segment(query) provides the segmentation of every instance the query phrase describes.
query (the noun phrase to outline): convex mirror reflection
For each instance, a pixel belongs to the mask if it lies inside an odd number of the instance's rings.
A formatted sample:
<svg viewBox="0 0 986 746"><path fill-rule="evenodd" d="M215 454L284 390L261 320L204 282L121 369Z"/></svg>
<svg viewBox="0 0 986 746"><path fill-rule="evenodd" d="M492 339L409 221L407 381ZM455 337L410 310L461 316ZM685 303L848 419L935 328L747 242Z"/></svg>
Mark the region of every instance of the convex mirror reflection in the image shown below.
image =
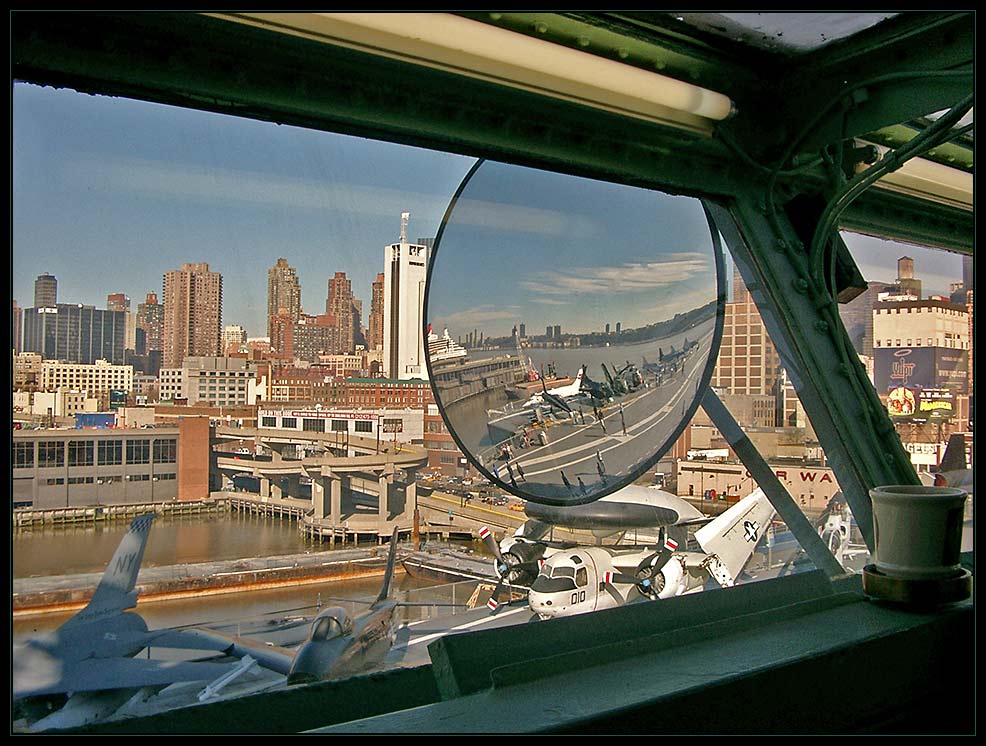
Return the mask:
<svg viewBox="0 0 986 746"><path fill-rule="evenodd" d="M582 504L614 492L640 476L669 450L699 405L717 359L725 300L719 237L699 199L482 160L470 171L450 204L432 250L425 293L426 357L436 402L457 445L490 481L522 498L549 505Z"/></svg>

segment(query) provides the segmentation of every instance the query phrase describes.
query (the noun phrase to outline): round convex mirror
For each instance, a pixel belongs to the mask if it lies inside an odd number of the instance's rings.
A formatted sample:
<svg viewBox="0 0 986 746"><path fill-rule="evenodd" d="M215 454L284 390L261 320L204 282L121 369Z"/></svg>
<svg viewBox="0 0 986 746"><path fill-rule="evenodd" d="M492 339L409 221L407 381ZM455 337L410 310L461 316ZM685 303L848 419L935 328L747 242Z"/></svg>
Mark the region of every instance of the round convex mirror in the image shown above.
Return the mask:
<svg viewBox="0 0 986 746"><path fill-rule="evenodd" d="M486 161L470 170L448 208L431 255L425 294L428 369L436 402L460 450L494 483L521 498L548 505L581 505L622 488L638 478L670 448L693 415L708 384L718 352L725 299L719 237L699 199Z"/></svg>

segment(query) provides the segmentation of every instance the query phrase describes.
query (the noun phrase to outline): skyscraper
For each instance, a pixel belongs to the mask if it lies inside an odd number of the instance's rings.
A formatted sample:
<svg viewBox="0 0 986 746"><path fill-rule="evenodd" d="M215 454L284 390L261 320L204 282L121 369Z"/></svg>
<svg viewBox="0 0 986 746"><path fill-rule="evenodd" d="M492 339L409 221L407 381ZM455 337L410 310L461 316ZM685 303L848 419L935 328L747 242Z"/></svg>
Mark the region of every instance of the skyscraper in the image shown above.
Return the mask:
<svg viewBox="0 0 986 746"><path fill-rule="evenodd" d="M131 313L131 300L125 293L112 293L107 295L107 310L122 312L125 314L126 321L125 336L125 348L131 350L136 350L136 319L135 315Z"/></svg>
<svg viewBox="0 0 986 746"><path fill-rule="evenodd" d="M186 356L216 357L219 353L221 334L222 274L210 270L208 263L182 263L181 269L165 272L163 280L164 323L163 328L163 368L180 368Z"/></svg>
<svg viewBox="0 0 986 746"><path fill-rule="evenodd" d="M147 351L161 351L163 347L163 336L164 306L158 302L158 295L152 292L146 295L145 302L137 305L137 327L144 331Z"/></svg>
<svg viewBox="0 0 986 746"><path fill-rule="evenodd" d="M112 293L107 295L107 310L129 312L131 305L129 297L122 293Z"/></svg>
<svg viewBox="0 0 986 746"><path fill-rule="evenodd" d="M967 291L974 290L974 261L972 256L963 256L962 261L963 282L964 288Z"/></svg>
<svg viewBox="0 0 986 746"><path fill-rule="evenodd" d="M12 345L15 354L22 352L22 310L18 305L16 300L13 300L12 335Z"/></svg>
<svg viewBox="0 0 986 746"><path fill-rule="evenodd" d="M344 272L336 272L333 277L328 280L327 297L324 311L335 318L338 326L337 344L341 348L337 352L350 353L354 350L354 341L360 334L361 312L361 304L357 306L357 302L352 292L351 283Z"/></svg>
<svg viewBox="0 0 986 746"><path fill-rule="evenodd" d="M300 283L294 268L290 267L286 259L280 257L272 268L268 269L268 299L267 303L268 335L273 341L274 334L272 318L282 309L288 312L293 319L297 319L301 312L301 290Z"/></svg>
<svg viewBox="0 0 986 746"><path fill-rule="evenodd" d="M427 371L424 355L424 329L423 310L424 292L427 273L428 249L425 245L409 244L407 240L408 212L401 214L401 229L399 242L385 246L383 358L387 377L394 379L427 378Z"/></svg>
<svg viewBox="0 0 986 746"><path fill-rule="evenodd" d="M280 309L280 311L268 318L270 349L274 353L290 360L293 356L293 329L300 316L295 319L287 309Z"/></svg>
<svg viewBox="0 0 986 746"><path fill-rule="evenodd" d="M57 281L55 277L47 273L37 276L35 283L34 306L38 308L52 308L56 306L57 302Z"/></svg>
<svg viewBox="0 0 986 746"><path fill-rule="evenodd" d="M293 358L310 362L317 362L321 354L332 354L341 347L338 337L341 329L337 319L330 314L320 315L312 315L302 314L293 324L291 335L291 354Z"/></svg>
<svg viewBox="0 0 986 746"><path fill-rule="evenodd" d="M725 388L730 394L779 395L778 380L782 374L779 357L773 344L768 335L759 312L738 271L734 269L733 301L726 303L722 337L719 356L711 381L712 386Z"/></svg>
<svg viewBox="0 0 986 746"><path fill-rule="evenodd" d="M97 309L92 305L72 304L57 304L26 309L23 313L23 351L40 353L44 359L89 364L101 358L115 364L125 364L125 353L126 313Z"/></svg>

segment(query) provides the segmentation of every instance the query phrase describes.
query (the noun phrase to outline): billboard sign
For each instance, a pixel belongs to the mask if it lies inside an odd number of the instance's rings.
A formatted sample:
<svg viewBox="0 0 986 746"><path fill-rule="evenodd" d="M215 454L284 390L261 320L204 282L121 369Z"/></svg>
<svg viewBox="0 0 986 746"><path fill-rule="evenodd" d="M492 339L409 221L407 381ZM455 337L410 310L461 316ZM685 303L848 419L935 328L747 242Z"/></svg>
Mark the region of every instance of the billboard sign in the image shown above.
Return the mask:
<svg viewBox="0 0 986 746"><path fill-rule="evenodd" d="M898 386L890 390L887 400L887 406L888 414L892 417L911 417L916 413L917 399L913 390L904 386Z"/></svg>
<svg viewBox="0 0 986 746"><path fill-rule="evenodd" d="M109 407L112 410L127 406L127 392L119 390L111 390L109 393Z"/></svg>
<svg viewBox="0 0 986 746"><path fill-rule="evenodd" d="M951 418L954 412L955 400L954 394L950 390L944 389L924 389L919 393L917 412L920 417Z"/></svg>
<svg viewBox="0 0 986 746"><path fill-rule="evenodd" d="M928 347L907 347L905 348L882 348L874 350L874 385L878 391L889 391L898 387L939 389L947 387L958 393L967 393L968 350Z"/></svg>

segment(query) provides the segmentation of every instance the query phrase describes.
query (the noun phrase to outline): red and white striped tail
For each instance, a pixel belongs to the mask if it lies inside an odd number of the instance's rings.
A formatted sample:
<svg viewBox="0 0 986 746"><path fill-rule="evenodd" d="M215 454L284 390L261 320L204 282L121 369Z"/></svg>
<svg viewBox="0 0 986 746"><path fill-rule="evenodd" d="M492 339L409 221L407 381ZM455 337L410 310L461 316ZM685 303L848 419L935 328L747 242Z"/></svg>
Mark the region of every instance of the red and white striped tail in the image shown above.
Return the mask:
<svg viewBox="0 0 986 746"><path fill-rule="evenodd" d="M491 597L488 602L487 606L491 611L495 611L499 605L495 599Z"/></svg>
<svg viewBox="0 0 986 746"><path fill-rule="evenodd" d="M603 575L603 582L607 584L612 584L614 577L614 573L610 571L606 571Z"/></svg>
<svg viewBox="0 0 986 746"><path fill-rule="evenodd" d="M677 550L679 544L674 540L668 537L665 542L665 547L673 552Z"/></svg>
<svg viewBox="0 0 986 746"><path fill-rule="evenodd" d="M491 532L486 526L482 527L479 533L480 538L484 540L489 536Z"/></svg>

